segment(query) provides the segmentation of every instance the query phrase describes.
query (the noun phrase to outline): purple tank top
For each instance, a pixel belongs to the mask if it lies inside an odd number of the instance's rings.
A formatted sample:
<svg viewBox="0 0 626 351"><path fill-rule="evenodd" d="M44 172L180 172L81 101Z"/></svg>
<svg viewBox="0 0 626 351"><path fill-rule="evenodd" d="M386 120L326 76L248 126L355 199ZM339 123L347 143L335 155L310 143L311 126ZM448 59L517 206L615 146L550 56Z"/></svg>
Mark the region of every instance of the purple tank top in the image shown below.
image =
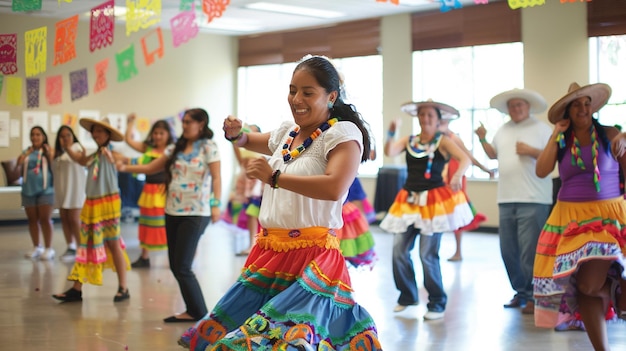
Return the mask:
<svg viewBox="0 0 626 351"><path fill-rule="evenodd" d="M593 180L593 159L591 153L591 144L586 146L581 147L582 159L586 168L584 171L576 165L572 165L570 148L568 147L561 162L559 162L559 171L562 184L558 196L558 200L564 201L577 202L600 200L613 198L621 196L619 185L619 165L605 150L601 142L600 143L598 153L598 166L600 173L600 192L597 192Z"/></svg>

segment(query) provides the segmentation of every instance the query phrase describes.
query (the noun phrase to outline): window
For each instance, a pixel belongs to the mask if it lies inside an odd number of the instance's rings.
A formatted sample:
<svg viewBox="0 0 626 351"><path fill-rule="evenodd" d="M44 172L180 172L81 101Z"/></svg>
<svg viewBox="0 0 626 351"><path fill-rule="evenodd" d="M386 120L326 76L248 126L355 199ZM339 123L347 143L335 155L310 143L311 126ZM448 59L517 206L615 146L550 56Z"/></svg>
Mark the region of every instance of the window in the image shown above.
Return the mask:
<svg viewBox="0 0 626 351"><path fill-rule="evenodd" d="M515 88L524 88L523 65L523 44L519 43L511 43L419 51L413 52L413 101L422 101L430 99L451 105L460 111L460 118L450 122L450 129L457 133L477 160L491 169L497 168L497 161L489 159L484 152L474 131L482 123L487 129L487 139L491 140L498 128L508 121L508 117L489 107L489 100L498 93ZM475 167L470 167L465 175L475 178L488 178L488 174ZM419 133L419 126L417 119L413 119L413 133Z"/></svg>
<svg viewBox="0 0 626 351"><path fill-rule="evenodd" d="M293 120L287 101L290 80L296 63L280 64L240 67L238 71L238 117L246 123L258 125L262 131L269 131L275 129L285 120ZM378 55L369 56L333 59L333 63L344 77L345 91L345 101L354 105L365 121L369 124L372 139L376 144L376 149L379 154L376 160L363 163L359 169L359 175L376 175L382 164L383 136L382 105L382 57Z"/></svg>
<svg viewBox="0 0 626 351"><path fill-rule="evenodd" d="M590 82L595 83L599 82L608 84L612 89L612 94L607 104L597 113L599 122L608 126L617 125L624 126L624 117L623 112L626 101L626 82L623 78L623 63L626 62L626 35L612 36L593 37L589 38L590 66Z"/></svg>

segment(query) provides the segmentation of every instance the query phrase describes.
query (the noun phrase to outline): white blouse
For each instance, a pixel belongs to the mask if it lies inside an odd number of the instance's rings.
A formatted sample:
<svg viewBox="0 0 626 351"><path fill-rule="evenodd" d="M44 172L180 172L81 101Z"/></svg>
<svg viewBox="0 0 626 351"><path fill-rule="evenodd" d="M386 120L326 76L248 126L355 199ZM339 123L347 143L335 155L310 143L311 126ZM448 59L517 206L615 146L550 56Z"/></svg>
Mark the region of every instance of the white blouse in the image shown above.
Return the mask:
<svg viewBox="0 0 626 351"><path fill-rule="evenodd" d="M266 228L273 228L294 229L318 226L332 228L339 228L343 227L342 212L342 207L347 195L347 190L340 200L334 201L313 199L279 187L275 189L265 184L263 194L263 198L259 216L259 223ZM274 169L280 169L282 174L312 175L319 175L324 174L328 161L327 154L339 144L353 140L357 142L362 151L362 134L354 123L347 121L339 121L315 139L309 147L300 155L287 163L284 162L281 151L290 131L297 125L293 122L283 122L279 128L271 132L268 147L273 153L269 160L270 166Z"/></svg>

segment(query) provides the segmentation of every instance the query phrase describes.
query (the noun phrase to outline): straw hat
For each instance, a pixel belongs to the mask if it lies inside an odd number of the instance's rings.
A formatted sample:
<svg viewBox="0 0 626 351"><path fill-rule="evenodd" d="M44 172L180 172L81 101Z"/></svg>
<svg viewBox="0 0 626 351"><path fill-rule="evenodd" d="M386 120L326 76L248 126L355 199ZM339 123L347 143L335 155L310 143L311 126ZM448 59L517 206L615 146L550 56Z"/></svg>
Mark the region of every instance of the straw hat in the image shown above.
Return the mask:
<svg viewBox="0 0 626 351"><path fill-rule="evenodd" d="M417 116L417 111L422 107L432 107L438 109L441 113L442 119L451 120L458 118L460 114L458 110L451 106L443 103L433 101L432 99L428 99L428 100L420 102L409 102L401 105L401 110L406 113L412 116Z"/></svg>
<svg viewBox="0 0 626 351"><path fill-rule="evenodd" d="M575 82L572 82L569 87L567 94L561 98L550 107L548 114L548 118L551 123L555 124L564 118L566 106L572 101L585 96L590 97L591 101L591 113L593 114L606 104L610 97L612 91L609 85L602 83L591 84L581 87Z"/></svg>
<svg viewBox="0 0 626 351"><path fill-rule="evenodd" d="M547 103L543 97L538 92L528 89L520 89L516 88L501 93L493 97L490 101L490 106L505 114L509 114L507 104L510 99L522 99L528 102L530 106L529 111L532 114L540 113L546 110L547 106Z"/></svg>
<svg viewBox="0 0 626 351"><path fill-rule="evenodd" d="M89 118L81 118L78 123L85 129L91 133L93 125L98 125L106 129L110 132L112 141L123 141L124 137L122 133L113 127L111 125L109 121L108 117L105 117L100 120L97 120Z"/></svg>

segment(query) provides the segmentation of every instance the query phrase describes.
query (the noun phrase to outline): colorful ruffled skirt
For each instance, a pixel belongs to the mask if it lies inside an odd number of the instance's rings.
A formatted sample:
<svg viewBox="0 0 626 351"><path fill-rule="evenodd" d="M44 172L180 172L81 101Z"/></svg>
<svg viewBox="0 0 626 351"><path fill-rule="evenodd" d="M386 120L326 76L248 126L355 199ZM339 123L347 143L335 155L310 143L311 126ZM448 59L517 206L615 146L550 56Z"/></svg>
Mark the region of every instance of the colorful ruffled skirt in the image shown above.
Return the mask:
<svg viewBox="0 0 626 351"><path fill-rule="evenodd" d="M145 183L141 194L138 200L138 204L140 212L139 221L139 239L141 248L149 250L163 250L167 248L167 238L165 230L165 207L166 203L165 184Z"/></svg>
<svg viewBox="0 0 626 351"><path fill-rule="evenodd" d="M359 208L351 202L347 202L343 205L342 214L344 225L341 229L336 230L337 237L340 241L340 248L343 255L350 264L355 267L367 267L372 268L376 259L374 248L374 239L369 227L368 222Z"/></svg>
<svg viewBox="0 0 626 351"><path fill-rule="evenodd" d="M539 327L553 328L567 318L578 315L578 304L576 298L576 287L575 275L581 264L589 260L602 260L615 261L608 273L610 277L617 278L624 275L626 248L626 202L621 198L588 202L571 202L557 201L539 237L535 259L534 270L535 324Z"/></svg>
<svg viewBox="0 0 626 351"><path fill-rule="evenodd" d="M472 222L474 216L465 195L462 191L455 192L447 186L442 186L427 191L419 192L411 192L401 189L380 224L380 228L391 233L404 233L412 225L424 235L431 235L435 233L452 232Z"/></svg>
<svg viewBox="0 0 626 351"><path fill-rule="evenodd" d="M181 337L179 343L193 350L288 350L381 350L374 321L367 311L353 300L349 276L344 258L339 249L339 242L332 229L313 227L297 230L275 229L263 229L247 260L241 275L236 282L217 304L213 311Z"/></svg>
<svg viewBox="0 0 626 351"><path fill-rule="evenodd" d="M104 268L110 268L115 271L115 266L112 257L108 248L104 243L109 240L118 240L122 248L126 264L126 269L130 271L130 261L126 253L125 244L120 234L121 203L119 193L115 193L97 198L87 199L81 211L80 243L77 249L75 263L67 279L71 281L76 281L98 285L102 285L102 273Z"/></svg>
<svg viewBox="0 0 626 351"><path fill-rule="evenodd" d="M245 203L240 203L233 200L229 201L226 209L220 218L228 224L234 225L238 228L248 230L248 218L253 217L258 218L260 210L261 197L249 197Z"/></svg>
<svg viewBox="0 0 626 351"><path fill-rule="evenodd" d="M376 218L376 213L373 207L369 201L368 202L367 196L358 178L355 178L349 189L346 201L350 202L359 201L362 206L362 210L369 224L375 222Z"/></svg>
<svg viewBox="0 0 626 351"><path fill-rule="evenodd" d="M466 192L464 191L463 191L465 195L466 199L474 217L470 223L462 227L457 229L456 232L472 231L480 227L481 223L486 221L487 217L483 214L478 212L477 211L469 199Z"/></svg>

